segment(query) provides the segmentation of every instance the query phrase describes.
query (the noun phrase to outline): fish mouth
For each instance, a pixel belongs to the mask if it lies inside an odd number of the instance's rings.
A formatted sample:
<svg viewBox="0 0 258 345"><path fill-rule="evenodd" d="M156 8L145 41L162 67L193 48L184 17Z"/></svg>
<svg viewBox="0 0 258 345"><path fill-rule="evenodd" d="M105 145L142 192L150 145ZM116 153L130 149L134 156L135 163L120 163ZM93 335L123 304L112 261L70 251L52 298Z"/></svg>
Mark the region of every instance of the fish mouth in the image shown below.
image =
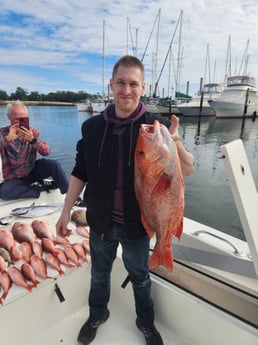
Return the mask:
<svg viewBox="0 0 258 345"><path fill-rule="evenodd" d="M155 136L156 131L154 125L142 124L140 128L140 134L143 135L148 138L152 138L153 136L154 134Z"/></svg>
<svg viewBox="0 0 258 345"><path fill-rule="evenodd" d="M157 120L155 120L153 124L141 124L140 130L140 134L151 140L156 136L160 137L160 130L161 126L159 121Z"/></svg>

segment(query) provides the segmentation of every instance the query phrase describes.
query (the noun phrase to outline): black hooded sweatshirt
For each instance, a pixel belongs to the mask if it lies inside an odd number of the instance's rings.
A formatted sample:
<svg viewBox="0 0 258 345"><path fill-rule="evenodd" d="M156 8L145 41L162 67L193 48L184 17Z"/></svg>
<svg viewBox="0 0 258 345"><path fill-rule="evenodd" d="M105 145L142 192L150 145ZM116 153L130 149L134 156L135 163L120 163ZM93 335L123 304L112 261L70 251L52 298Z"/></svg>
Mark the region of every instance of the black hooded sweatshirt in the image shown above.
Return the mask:
<svg viewBox="0 0 258 345"><path fill-rule="evenodd" d="M170 126L170 121L159 115L148 113L144 104L140 102L136 110L126 119L117 118L115 114L115 108L114 104L109 105L101 115L94 116L87 120L82 124L82 139L78 141L75 167L73 168L72 175L80 179L86 183L84 198L87 209L87 220L90 228L102 237L109 231L111 220L124 224L129 238L136 239L146 235L146 232L142 224L139 206L135 196L134 185L134 157L136 144L139 131L140 125L144 123L152 124L156 118L168 127Z"/></svg>

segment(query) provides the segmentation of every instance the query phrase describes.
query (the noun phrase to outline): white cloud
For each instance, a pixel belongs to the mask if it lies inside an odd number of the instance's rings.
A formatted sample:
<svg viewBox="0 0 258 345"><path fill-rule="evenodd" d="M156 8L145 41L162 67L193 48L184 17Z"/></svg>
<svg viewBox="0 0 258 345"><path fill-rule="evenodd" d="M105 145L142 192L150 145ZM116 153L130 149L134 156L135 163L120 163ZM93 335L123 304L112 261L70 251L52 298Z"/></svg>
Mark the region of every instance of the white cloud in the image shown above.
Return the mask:
<svg viewBox="0 0 258 345"><path fill-rule="evenodd" d="M113 60L109 63L109 56L117 57L126 53L127 33L131 48L131 35L136 41L136 31L138 40L137 47L138 55L141 59L159 9L161 9L160 24L160 32L157 74L159 75L169 47L181 10L183 11L182 37L183 57L181 75L182 92L188 79L193 91L198 88L200 78L204 73L207 44L209 44L210 56L211 76L215 75L219 82L223 81L226 61L228 38L231 34L232 50L232 72L238 71L248 39L249 39L249 58L248 71L258 79L258 46L256 45L258 33L257 19L258 15L258 4L256 0L188 0L169 0L151 1L140 0L136 3L130 3L124 0L108 1L100 0L96 1L64 0L48 1L18 0L14 2L1 0L1 18L0 32L2 39L2 47L0 51L0 77L1 87L8 92L17 86L21 86L26 79L29 91L46 87L45 92L52 91L57 87L59 75L63 73L67 80L61 78L59 83L64 89L71 90L85 85L84 90L91 87L101 90L102 23L105 19L106 27L105 33L106 81L110 77ZM156 41L157 25L152 36L144 62L147 70L152 70L152 57L156 49ZM166 65L160 81L162 87L167 88L168 72ZM177 59L178 39L178 30L173 43L173 58ZM17 17L12 21L3 21L10 12L15 13ZM127 32L128 17L132 32ZM24 70L24 66L32 68L29 74ZM91 60L94 55L99 56L95 63ZM147 73L147 82L151 84L151 76ZM41 69L51 71L44 76ZM8 69L8 74L2 71ZM48 83L41 82L47 79Z"/></svg>

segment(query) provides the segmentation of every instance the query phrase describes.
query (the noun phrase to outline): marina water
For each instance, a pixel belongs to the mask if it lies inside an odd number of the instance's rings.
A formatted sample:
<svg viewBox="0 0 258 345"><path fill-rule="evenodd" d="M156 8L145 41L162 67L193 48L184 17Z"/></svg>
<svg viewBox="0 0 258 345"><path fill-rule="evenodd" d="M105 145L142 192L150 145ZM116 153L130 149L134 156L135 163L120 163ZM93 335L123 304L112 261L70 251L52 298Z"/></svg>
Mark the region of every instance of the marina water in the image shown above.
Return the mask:
<svg viewBox="0 0 258 345"><path fill-rule="evenodd" d="M212 117L180 117L180 134L186 148L193 153L195 160L195 170L192 176L185 177L185 216L239 238L244 239L244 236L223 163L219 149L221 145L240 138L243 139L249 162L256 186L258 185L258 120L253 121L247 118L243 129L242 119L218 119ZM43 138L51 147L51 158L59 160L69 177L74 164L76 149L76 144L81 135L81 125L90 114L84 113L78 113L76 107L72 106L29 106L30 122L31 126L39 129ZM0 127L10 124L6 114L6 106L0 106Z"/></svg>

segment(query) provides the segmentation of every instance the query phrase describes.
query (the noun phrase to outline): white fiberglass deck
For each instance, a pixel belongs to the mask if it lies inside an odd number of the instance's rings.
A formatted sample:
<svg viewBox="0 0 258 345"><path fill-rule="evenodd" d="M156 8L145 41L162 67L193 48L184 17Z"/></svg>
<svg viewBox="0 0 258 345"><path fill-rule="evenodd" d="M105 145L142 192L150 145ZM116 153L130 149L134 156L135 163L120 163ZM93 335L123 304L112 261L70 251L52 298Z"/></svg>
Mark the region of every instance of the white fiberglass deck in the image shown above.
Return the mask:
<svg viewBox="0 0 258 345"><path fill-rule="evenodd" d="M178 271L179 264L177 261L172 276L177 275L175 284L152 274L153 299L155 308L156 324L164 340L164 345L216 345L220 344L249 345L257 345L258 334L257 329L257 301L258 281L255 272L257 262L250 259L249 248L256 260L256 237L247 232L245 237L250 238L251 248L244 242L201 224L185 218L183 235L180 242L181 250L191 248L204 254L211 253L213 257L217 255L230 261L245 265L252 266L253 270L250 276L224 270L218 267L216 262L210 267L203 262L189 262L187 269L183 264ZM87 301L90 281L90 262L79 268L67 269L64 276L57 276L56 271L48 269L50 275L54 275L56 279L42 281L40 285L30 293L21 287L13 286L0 309L0 343L8 345L54 345L62 344L76 345L78 332L88 315ZM125 289L120 288L127 275L120 258L120 248L115 262L112 274L112 287L110 305L110 318L99 329L92 345L145 345L145 339L135 324L134 301L130 282ZM63 198L58 191L51 191L50 195L43 192L39 200L34 200L18 201L14 203L0 203L1 217L9 215L12 208L30 205L34 201L38 204L44 203L62 206ZM252 310L250 317L251 322L247 322L237 315L237 308L233 313L225 311L226 304L230 299L226 296L235 297L237 301L245 304L249 303ZM57 211L53 214L43 217L53 228L61 212ZM241 181L247 178L248 167L245 160L240 160L241 174ZM207 285L208 297L202 293L198 295L194 289L197 285L197 293ZM66 300L62 303L55 291L57 286ZM234 245L208 235L206 231L224 238ZM247 231L251 230L253 222L248 222L245 218L241 217L249 226ZM226 288L223 290L217 289L218 283L224 283ZM201 230L206 232L199 237L193 234ZM252 219L253 212L248 216L248 212L243 212L247 219ZM215 301L220 296L220 307L215 307ZM74 234L72 240L79 241L78 235ZM236 255L234 246L238 247L240 255ZM204 274L201 280L196 270ZM253 199L257 201L257 194L255 189ZM215 298L208 302L211 294ZM23 220L29 223L33 220ZM73 223L70 227L75 230ZM12 228L11 224L5 228ZM227 160L227 151L224 152ZM242 173L244 167L245 174Z"/></svg>
<svg viewBox="0 0 258 345"><path fill-rule="evenodd" d="M38 345L77 344L76 337L81 326L87 317L87 299L89 283L89 266L85 265L84 267L71 270L64 278L58 278L56 282L47 282L31 293L24 292L15 299L11 300L0 309L1 343L11 345L17 344L24 345ZM216 344L257 345L255 330L251 327L194 297L166 282L162 282L159 278L153 277L153 296L156 311L157 325L164 339L164 345L211 345ZM135 319L134 306L130 283L124 291L120 286L126 276L125 272L119 259L116 259L114 270L111 301L109 306L111 314L107 322L100 327L93 344L97 345L134 344L144 345L145 341L142 335L135 326ZM61 303L54 292L54 283L57 283L66 300Z"/></svg>

